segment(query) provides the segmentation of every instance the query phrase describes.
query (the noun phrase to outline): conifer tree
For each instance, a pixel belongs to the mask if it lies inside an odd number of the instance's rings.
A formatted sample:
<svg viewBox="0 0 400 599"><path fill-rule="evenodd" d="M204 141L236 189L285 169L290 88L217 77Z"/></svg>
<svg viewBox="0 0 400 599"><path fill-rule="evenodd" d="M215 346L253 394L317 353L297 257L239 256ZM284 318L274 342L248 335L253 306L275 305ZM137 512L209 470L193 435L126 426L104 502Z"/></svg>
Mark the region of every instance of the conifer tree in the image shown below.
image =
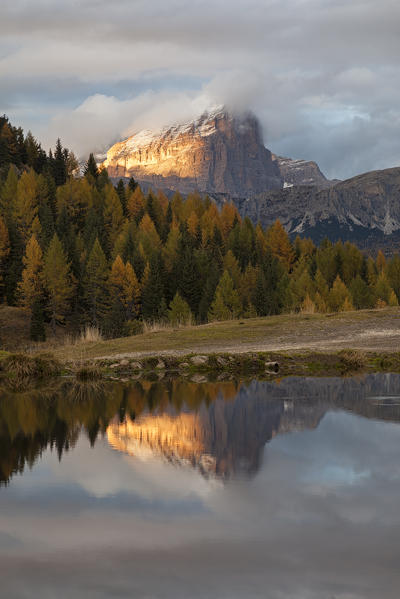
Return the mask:
<svg viewBox="0 0 400 599"><path fill-rule="evenodd" d="M221 274L219 269L218 264L213 261L210 264L207 274L204 286L203 287L198 313L200 322L206 322L207 320L211 305L215 296L215 292L220 279Z"/></svg>
<svg viewBox="0 0 400 599"><path fill-rule="evenodd" d="M180 325L186 325L190 323L192 319L192 314L189 305L180 295L177 291L174 297L169 306L168 313L168 318L171 324L175 326Z"/></svg>
<svg viewBox="0 0 400 599"><path fill-rule="evenodd" d="M127 198L124 181L120 178L116 187L116 191L118 195L122 207L123 213L125 217L128 215L127 208Z"/></svg>
<svg viewBox="0 0 400 599"><path fill-rule="evenodd" d="M38 201L36 176L33 170L22 173L17 185L17 192L14 207L14 214L17 226L25 243L32 235L32 226L38 213Z"/></svg>
<svg viewBox="0 0 400 599"><path fill-rule="evenodd" d="M91 176L96 181L99 175L99 171L93 153L90 153L88 160L85 166L84 173L87 177Z"/></svg>
<svg viewBox="0 0 400 599"><path fill-rule="evenodd" d="M127 210L129 215L131 219L135 220L136 223L139 223L143 216L144 215L145 205L144 197L140 186L138 186L133 190L128 186L130 190L130 194L128 195L127 206Z"/></svg>
<svg viewBox="0 0 400 599"><path fill-rule="evenodd" d="M338 274L329 293L329 300L328 298L329 307L331 311L336 312L341 311L343 306L346 299L350 301L349 293L345 285Z"/></svg>
<svg viewBox="0 0 400 599"><path fill-rule="evenodd" d="M96 326L100 326L102 321L106 314L109 305L108 284L109 275L108 270L107 261L98 239L96 238L91 251L86 265L83 282L83 288L84 296L87 307L87 311L90 324Z"/></svg>
<svg viewBox="0 0 400 599"><path fill-rule="evenodd" d="M295 257L294 250L287 234L279 220L277 220L272 227L268 230L266 235L267 245L272 253L284 266L288 270L290 269Z"/></svg>
<svg viewBox="0 0 400 599"><path fill-rule="evenodd" d="M362 279L360 275L357 275L353 280L350 285L350 291L353 305L357 309L364 309L372 306L372 296L371 291L369 287L366 282Z"/></svg>
<svg viewBox="0 0 400 599"><path fill-rule="evenodd" d="M26 247L25 255L23 259L24 269L22 273L22 278L18 285L18 289L20 296L20 302L22 306L31 310L35 300L42 301L43 293L43 254L35 235L32 235Z"/></svg>
<svg viewBox="0 0 400 599"><path fill-rule="evenodd" d="M57 235L55 234L46 252L44 260L44 283L47 294L52 328L54 329L57 322L63 321L70 308L70 302L74 289L70 267L62 245Z"/></svg>
<svg viewBox="0 0 400 599"><path fill-rule="evenodd" d="M134 192L138 186L138 185L134 178L132 176L129 180L128 185L128 189L133 192Z"/></svg>
<svg viewBox="0 0 400 599"><path fill-rule="evenodd" d="M237 318L241 311L240 299L237 291L234 287L233 282L227 271L225 270L216 289L215 296L209 314L209 320L225 320Z"/></svg>
<svg viewBox="0 0 400 599"><path fill-rule="evenodd" d="M375 298L377 300L381 300L387 304L389 303L389 299L392 290L390 286L389 282L383 268L381 268L377 281L374 288Z"/></svg>
<svg viewBox="0 0 400 599"><path fill-rule="evenodd" d="M6 224L3 218L0 215L0 301L1 301L3 294L5 271L6 261L10 253L10 243L8 231Z"/></svg>
<svg viewBox="0 0 400 599"><path fill-rule="evenodd" d="M11 214L17 193L18 179L17 172L14 165L10 165L5 183L4 184L0 191L0 214L9 219Z"/></svg>
<svg viewBox="0 0 400 599"><path fill-rule="evenodd" d="M104 227L107 235L108 243L108 249L110 253L120 231L124 220L122 207L117 193L111 184L106 186L104 192L105 196L104 207Z"/></svg>
<svg viewBox="0 0 400 599"><path fill-rule="evenodd" d="M65 184L67 175L66 163L66 159L61 143L60 139L58 137L54 154L53 167L53 175L56 185L59 186Z"/></svg>
<svg viewBox="0 0 400 599"><path fill-rule="evenodd" d="M164 291L164 274L162 261L160 255L157 253L151 257L147 276L142 287L142 313L144 319L154 321L165 318L166 314L166 307Z"/></svg>
<svg viewBox="0 0 400 599"><path fill-rule="evenodd" d="M397 253L390 261L387 266L387 272L388 280L390 285L393 289L398 299L400 298L400 257Z"/></svg>
<svg viewBox="0 0 400 599"><path fill-rule="evenodd" d="M176 270L175 275L178 289L182 298L188 303L193 314L197 314L202 292L201 285L201 274L199 271L195 254L186 246L181 252L176 263Z"/></svg>
<svg viewBox="0 0 400 599"><path fill-rule="evenodd" d="M118 254L113 264L110 275L110 287L112 298L118 298L123 310L123 319L128 320L138 316L140 304L140 287L132 265L128 261L125 265Z"/></svg>
<svg viewBox="0 0 400 599"><path fill-rule="evenodd" d="M32 310L30 322L30 339L36 342L44 342L46 339L46 334L44 316L44 311L43 302L42 298L38 297L33 301Z"/></svg>

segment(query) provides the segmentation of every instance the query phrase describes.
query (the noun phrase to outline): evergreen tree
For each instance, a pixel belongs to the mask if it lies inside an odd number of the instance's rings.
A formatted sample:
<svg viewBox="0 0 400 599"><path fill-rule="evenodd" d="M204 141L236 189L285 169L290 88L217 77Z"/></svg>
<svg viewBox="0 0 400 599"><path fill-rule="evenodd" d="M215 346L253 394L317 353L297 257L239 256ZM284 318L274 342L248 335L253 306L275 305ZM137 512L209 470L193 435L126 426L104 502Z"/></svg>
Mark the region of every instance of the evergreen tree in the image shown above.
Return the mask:
<svg viewBox="0 0 400 599"><path fill-rule="evenodd" d="M133 192L135 191L138 186L138 185L133 177L132 176L129 180L128 185L129 190Z"/></svg>
<svg viewBox="0 0 400 599"><path fill-rule="evenodd" d="M164 271L162 261L159 253L155 253L150 259L148 276L142 288L142 313L144 319L156 321L165 318L166 314L166 307L164 291Z"/></svg>
<svg viewBox="0 0 400 599"><path fill-rule="evenodd" d="M85 166L84 173L86 177L90 176L94 179L92 180L97 180L99 173L96 161L94 157L93 153L90 153L88 160Z"/></svg>
<svg viewBox="0 0 400 599"><path fill-rule="evenodd" d="M53 175L56 186L59 186L65 184L67 176L66 159L59 137L57 140L52 167Z"/></svg>
<svg viewBox="0 0 400 599"><path fill-rule="evenodd" d="M30 322L30 339L36 342L42 342L46 341L46 336L44 316L44 310L42 298L38 297L33 301L32 310Z"/></svg>
<svg viewBox="0 0 400 599"><path fill-rule="evenodd" d="M123 214L125 217L128 215L127 208L127 198L124 181L121 178L118 182L116 189L122 208L123 212Z"/></svg>
<svg viewBox="0 0 400 599"><path fill-rule="evenodd" d="M0 215L0 301L2 300L3 296L4 283L6 262L8 257L10 253L10 241L7 227L4 220Z"/></svg>
<svg viewBox="0 0 400 599"><path fill-rule="evenodd" d="M106 315L109 304L108 285L108 280L109 276L107 262L105 255L97 238L96 239L88 259L85 270L83 282L84 297L86 302L88 318L90 323L95 326L100 326L103 320Z"/></svg>

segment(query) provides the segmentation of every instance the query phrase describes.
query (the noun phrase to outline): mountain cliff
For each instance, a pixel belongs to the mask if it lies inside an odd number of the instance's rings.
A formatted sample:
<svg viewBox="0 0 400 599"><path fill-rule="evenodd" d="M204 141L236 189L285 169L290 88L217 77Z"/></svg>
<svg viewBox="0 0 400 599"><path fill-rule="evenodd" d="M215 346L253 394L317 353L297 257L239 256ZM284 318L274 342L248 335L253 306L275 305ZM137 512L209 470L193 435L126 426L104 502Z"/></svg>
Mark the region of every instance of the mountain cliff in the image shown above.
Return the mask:
<svg viewBox="0 0 400 599"><path fill-rule="evenodd" d="M308 186L301 186L266 192L251 198L236 199L235 202L242 216L247 216L254 222L260 222L265 227L279 219L290 234L308 236L318 243L324 238L349 240L369 249L379 245L391 252L400 241L400 167L369 172L341 182L329 188L324 189ZM214 196L215 201L220 204L228 198Z"/></svg>
<svg viewBox="0 0 400 599"><path fill-rule="evenodd" d="M203 114L196 120L155 131L142 131L111 147L103 164L112 178L134 177L147 189L151 187L160 188L171 193L176 190L185 193L196 191L209 194L219 205L232 200L243 217L247 216L254 222L268 227L278 218L291 235L300 234L310 236L317 244L324 238L349 240L369 249L380 246L391 252L400 241L400 168L395 168L366 173L345 181L330 181L323 175L316 162L286 158L274 155L264 147L259 124L255 116L249 113L239 116L221 107Z"/></svg>
<svg viewBox="0 0 400 599"><path fill-rule="evenodd" d="M276 163L283 180L283 186L284 188L296 186L309 186L321 188L327 188L332 186L339 181L332 181L328 180L321 171L317 163L316 162L277 156L273 154L272 159Z"/></svg>
<svg viewBox="0 0 400 599"><path fill-rule="evenodd" d="M271 153L263 144L260 127L256 118L250 113L240 116L231 114L223 106L204 114L197 120L166 128L161 131L142 131L111 147L103 164L112 178L133 177L138 181L148 183L156 187L178 190L185 194L194 191L206 193L226 193L233 197L254 195L269 189L282 189L283 183L277 163L273 161Z"/></svg>

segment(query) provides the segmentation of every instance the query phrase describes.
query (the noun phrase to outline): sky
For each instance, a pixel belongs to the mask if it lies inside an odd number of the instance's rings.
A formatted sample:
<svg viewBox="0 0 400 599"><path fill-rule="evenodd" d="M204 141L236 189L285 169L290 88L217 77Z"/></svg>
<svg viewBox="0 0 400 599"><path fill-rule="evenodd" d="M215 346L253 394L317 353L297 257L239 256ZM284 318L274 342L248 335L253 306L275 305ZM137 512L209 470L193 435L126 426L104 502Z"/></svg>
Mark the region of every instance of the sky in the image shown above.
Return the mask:
<svg viewBox="0 0 400 599"><path fill-rule="evenodd" d="M115 142L142 128L155 128L199 116L207 107L222 103L234 110L253 110L262 124L265 145L275 153L291 157L316 160L328 178L345 178L370 170L400 165L400 65L398 59L400 52L400 3L396 0L197 0L8 0L2 0L0 24L0 113L6 113L13 123L33 132L47 150L59 138L80 157L85 158L90 151L102 152Z"/></svg>

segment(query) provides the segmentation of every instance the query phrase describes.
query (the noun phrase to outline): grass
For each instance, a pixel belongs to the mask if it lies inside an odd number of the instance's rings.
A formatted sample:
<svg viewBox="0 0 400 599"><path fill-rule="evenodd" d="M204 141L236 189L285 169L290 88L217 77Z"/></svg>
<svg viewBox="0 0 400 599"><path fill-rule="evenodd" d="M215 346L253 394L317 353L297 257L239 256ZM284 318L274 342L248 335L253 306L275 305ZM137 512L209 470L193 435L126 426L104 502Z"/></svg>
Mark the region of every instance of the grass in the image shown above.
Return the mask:
<svg viewBox="0 0 400 599"><path fill-rule="evenodd" d="M355 335L361 336L366 331L399 326L400 312L398 308L381 310L367 310L334 314L296 314L220 322L182 328L173 328L149 329L142 334L117 339L77 342L54 349L54 353L61 359L72 360L126 355L169 354L227 352L310 349L315 343L321 344L321 352L328 349L337 350L351 346ZM396 348L396 340L381 334L380 341L383 349L389 351ZM360 349L375 349L366 336L362 341ZM335 342L341 337L349 337L349 342ZM331 348L322 346L331 343Z"/></svg>
<svg viewBox="0 0 400 599"><path fill-rule="evenodd" d="M1 361L1 368L4 373L18 380L22 379L43 378L58 375L61 370L61 365L59 361L50 354L39 354L32 356L21 353L17 353L13 354L10 354Z"/></svg>
<svg viewBox="0 0 400 599"><path fill-rule="evenodd" d="M75 372L75 376L78 381L94 381L103 378L103 373L100 367L96 365L83 365Z"/></svg>

